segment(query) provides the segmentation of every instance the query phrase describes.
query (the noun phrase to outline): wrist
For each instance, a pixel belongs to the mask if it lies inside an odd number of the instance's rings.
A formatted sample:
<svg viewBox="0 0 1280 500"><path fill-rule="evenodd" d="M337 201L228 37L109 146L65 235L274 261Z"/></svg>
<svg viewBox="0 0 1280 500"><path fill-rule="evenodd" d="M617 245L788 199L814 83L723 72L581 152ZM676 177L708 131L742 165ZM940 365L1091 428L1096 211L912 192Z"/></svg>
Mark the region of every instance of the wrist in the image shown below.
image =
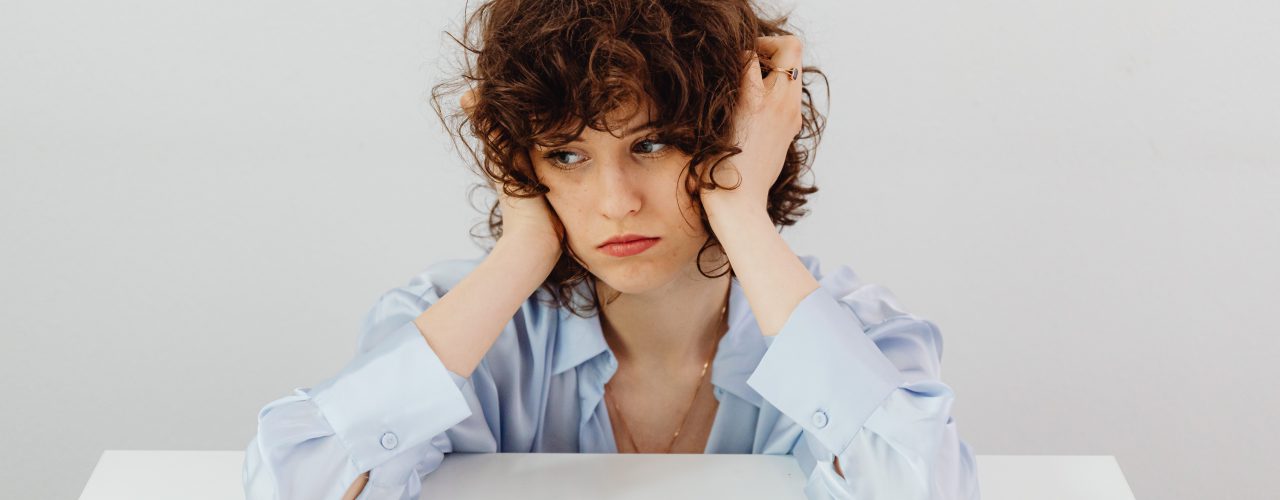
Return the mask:
<svg viewBox="0 0 1280 500"><path fill-rule="evenodd" d="M710 210L721 208L751 209L758 208L762 210L766 208L765 197L754 193L745 191L743 187L733 189L724 189L706 190L701 193L701 199L704 206L708 206Z"/></svg>
<svg viewBox="0 0 1280 500"><path fill-rule="evenodd" d="M521 261L531 270L544 271L543 275L549 273L559 259L561 252L561 245L559 241L549 238L537 237L523 237L513 233L507 233L497 240L491 254L498 254L503 258L508 258Z"/></svg>
<svg viewBox="0 0 1280 500"><path fill-rule="evenodd" d="M710 224L719 233L721 228L728 229L746 224L760 225L765 220L769 226L773 225L768 213L767 206L762 203L756 203L744 197L724 193L713 196L703 196L703 206Z"/></svg>

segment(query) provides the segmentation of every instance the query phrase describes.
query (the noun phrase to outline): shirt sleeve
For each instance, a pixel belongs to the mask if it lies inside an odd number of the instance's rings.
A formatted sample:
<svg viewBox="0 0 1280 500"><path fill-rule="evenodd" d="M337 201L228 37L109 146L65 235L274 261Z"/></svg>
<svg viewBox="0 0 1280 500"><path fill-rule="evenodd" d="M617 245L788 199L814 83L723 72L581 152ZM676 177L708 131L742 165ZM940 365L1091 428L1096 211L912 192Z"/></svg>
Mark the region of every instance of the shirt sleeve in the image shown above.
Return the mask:
<svg viewBox="0 0 1280 500"><path fill-rule="evenodd" d="M845 266L838 273L820 279L821 286L800 301L747 382L767 401L802 428L793 451L807 476L807 497L870 500L977 500L979 496L974 457L968 445L959 439L950 411L955 393L939 380L942 344L940 333L933 323L902 311L892 293L880 286L863 283ZM844 476L834 470L836 456Z"/></svg>
<svg viewBox="0 0 1280 500"><path fill-rule="evenodd" d="M386 292L363 319L357 355L335 376L312 388L296 388L292 394L268 403L258 414L258 431L248 445L242 473L247 500L340 498L359 475L368 470L371 476L358 499L416 499L421 488L421 478L437 468L452 446L447 430L471 416L477 394L468 379L448 370L430 347L413 320L439 299L441 292L424 273L409 284Z"/></svg>

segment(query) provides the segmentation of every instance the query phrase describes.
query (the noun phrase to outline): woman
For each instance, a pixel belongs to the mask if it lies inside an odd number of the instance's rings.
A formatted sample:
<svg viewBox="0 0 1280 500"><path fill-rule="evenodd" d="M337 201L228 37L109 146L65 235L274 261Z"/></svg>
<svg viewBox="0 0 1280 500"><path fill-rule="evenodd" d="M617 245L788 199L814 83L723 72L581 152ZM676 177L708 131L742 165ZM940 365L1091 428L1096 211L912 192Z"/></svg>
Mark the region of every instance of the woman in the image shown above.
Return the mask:
<svg viewBox="0 0 1280 500"><path fill-rule="evenodd" d="M954 393L939 380L941 337L934 323L904 312L888 289L862 282L846 267L825 275L814 258L796 256L776 231L801 217L805 196L817 190L800 182L823 126L802 77L817 68L802 68L802 43L783 28L787 18L764 19L744 0L638 0L551 2L493 0L478 7L465 24L461 41L469 56L461 81L436 87L435 99L465 88L453 130L498 196L488 222L495 243L481 259L441 261L380 298L363 322L357 357L335 377L265 405L245 459L244 478L248 498L418 498L421 480L450 452L743 453L794 455L808 478L806 492L811 498L908 499L978 499L973 457L949 416ZM481 140L479 155L466 136Z"/></svg>

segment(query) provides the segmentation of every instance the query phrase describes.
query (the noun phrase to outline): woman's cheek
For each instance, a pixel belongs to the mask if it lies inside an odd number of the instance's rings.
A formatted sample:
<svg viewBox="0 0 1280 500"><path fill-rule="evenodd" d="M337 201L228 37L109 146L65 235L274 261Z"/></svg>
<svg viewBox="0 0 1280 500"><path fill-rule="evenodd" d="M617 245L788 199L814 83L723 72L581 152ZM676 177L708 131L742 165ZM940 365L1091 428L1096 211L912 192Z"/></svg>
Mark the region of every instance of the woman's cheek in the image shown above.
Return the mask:
<svg viewBox="0 0 1280 500"><path fill-rule="evenodd" d="M572 192L567 192L563 189L553 187L545 195L548 202L564 227L570 243L574 243L581 227L584 212L577 199Z"/></svg>

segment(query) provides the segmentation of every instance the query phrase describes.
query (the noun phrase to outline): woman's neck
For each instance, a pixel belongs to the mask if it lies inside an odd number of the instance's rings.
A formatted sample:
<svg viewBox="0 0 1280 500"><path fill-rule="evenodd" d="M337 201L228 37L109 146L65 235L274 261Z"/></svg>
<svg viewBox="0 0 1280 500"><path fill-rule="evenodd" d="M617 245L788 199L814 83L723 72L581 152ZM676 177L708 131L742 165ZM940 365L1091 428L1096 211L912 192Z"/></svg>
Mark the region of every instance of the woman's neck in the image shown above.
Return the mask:
<svg viewBox="0 0 1280 500"><path fill-rule="evenodd" d="M686 370L691 366L701 367L714 347L714 341L724 328L723 317L731 284L729 273L713 279L702 276L695 268L691 273L686 273L664 286L643 294L620 294L612 303L603 303L617 293L602 282L597 283L601 304L601 324L605 338L621 364L644 371L659 370L670 373Z"/></svg>

